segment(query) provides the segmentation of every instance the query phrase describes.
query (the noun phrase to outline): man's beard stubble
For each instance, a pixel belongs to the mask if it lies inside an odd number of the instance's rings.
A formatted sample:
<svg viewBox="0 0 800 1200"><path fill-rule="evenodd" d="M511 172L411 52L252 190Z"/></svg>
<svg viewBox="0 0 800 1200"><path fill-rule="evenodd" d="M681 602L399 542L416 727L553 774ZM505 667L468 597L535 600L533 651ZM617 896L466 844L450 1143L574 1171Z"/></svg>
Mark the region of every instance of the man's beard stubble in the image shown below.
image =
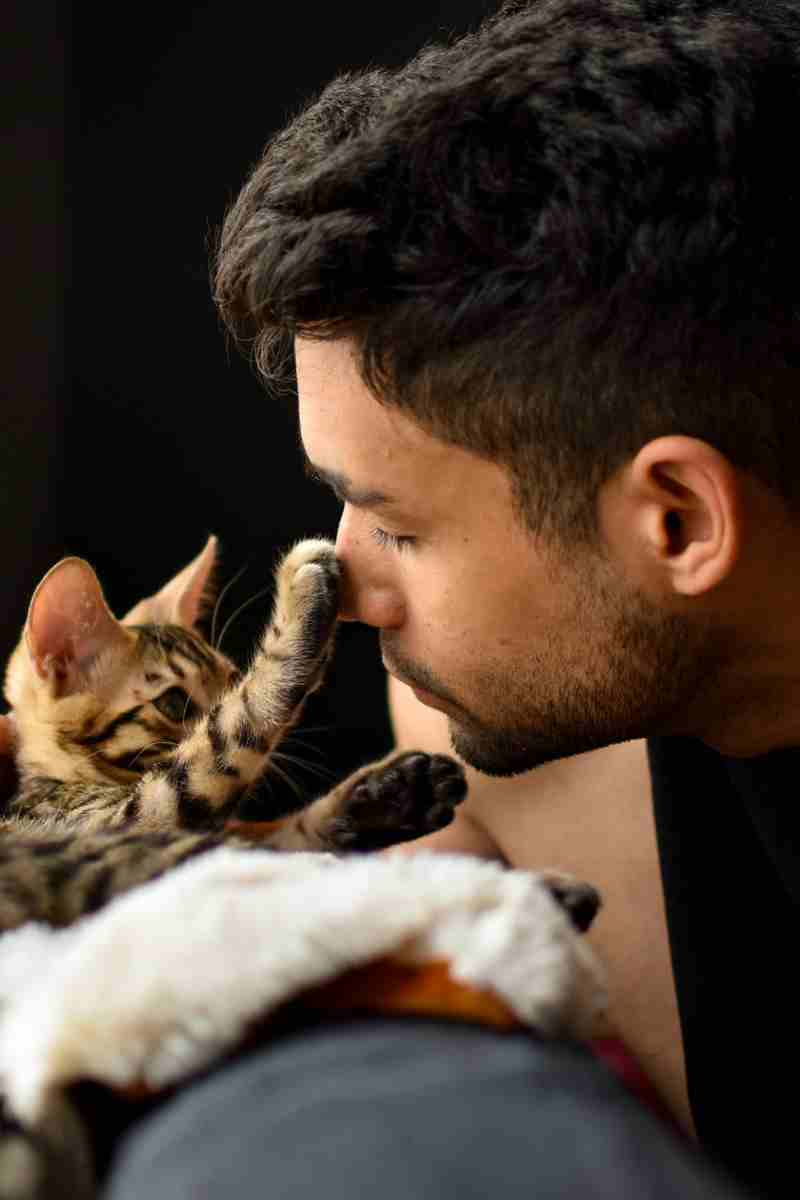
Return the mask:
<svg viewBox="0 0 800 1200"><path fill-rule="evenodd" d="M624 604L602 592L593 594L590 623L575 622L575 630L586 629L584 637L576 633L577 643L561 644L556 639L522 663L480 662L456 688L445 685L427 668L406 660L391 647L391 634L382 633L381 642L385 661L400 678L442 698L453 711L447 713L451 743L457 756L486 775L505 776L520 774L550 761L648 735L688 732L685 713L712 669L706 638L684 615L666 614L637 593L626 596ZM476 698L467 704L459 699L459 692Z"/></svg>

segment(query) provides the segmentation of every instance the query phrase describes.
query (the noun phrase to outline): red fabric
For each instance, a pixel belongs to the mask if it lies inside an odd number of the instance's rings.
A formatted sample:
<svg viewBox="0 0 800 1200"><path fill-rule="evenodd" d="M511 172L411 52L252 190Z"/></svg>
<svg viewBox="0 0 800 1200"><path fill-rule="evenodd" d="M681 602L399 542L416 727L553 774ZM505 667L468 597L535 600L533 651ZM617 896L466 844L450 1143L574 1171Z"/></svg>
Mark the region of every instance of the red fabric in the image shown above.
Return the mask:
<svg viewBox="0 0 800 1200"><path fill-rule="evenodd" d="M589 1046L597 1058L604 1062L634 1096L657 1116L681 1135L685 1136L675 1120L656 1091L652 1083L637 1060L619 1038L595 1039Z"/></svg>

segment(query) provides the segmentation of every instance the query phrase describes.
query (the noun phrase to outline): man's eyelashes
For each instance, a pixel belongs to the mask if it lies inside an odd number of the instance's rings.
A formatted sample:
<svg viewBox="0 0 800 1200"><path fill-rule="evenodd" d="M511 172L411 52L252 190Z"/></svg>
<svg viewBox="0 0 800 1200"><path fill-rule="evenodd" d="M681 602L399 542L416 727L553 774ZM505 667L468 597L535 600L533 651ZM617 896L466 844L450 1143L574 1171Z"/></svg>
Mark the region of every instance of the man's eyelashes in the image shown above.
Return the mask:
<svg viewBox="0 0 800 1200"><path fill-rule="evenodd" d="M390 550L399 551L407 550L413 547L416 539L410 536L395 535L388 532L379 527L376 527L371 530L371 537L381 548Z"/></svg>

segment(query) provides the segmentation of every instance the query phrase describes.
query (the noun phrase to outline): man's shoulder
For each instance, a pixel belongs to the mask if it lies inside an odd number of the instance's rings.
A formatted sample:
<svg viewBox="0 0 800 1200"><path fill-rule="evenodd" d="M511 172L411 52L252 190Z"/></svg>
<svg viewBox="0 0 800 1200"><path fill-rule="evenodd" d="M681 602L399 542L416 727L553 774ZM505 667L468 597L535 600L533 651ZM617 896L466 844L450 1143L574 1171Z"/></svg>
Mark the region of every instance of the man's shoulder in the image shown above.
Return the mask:
<svg viewBox="0 0 800 1200"><path fill-rule="evenodd" d="M688 892L689 861L697 861L699 877L708 877L710 862L723 846L732 870L764 873L765 879L782 884L780 895L800 905L800 810L794 801L800 767L800 747L789 747L750 757L730 757L694 738L649 738L647 748L651 774L655 820L663 870L668 881L673 874L682 895Z"/></svg>

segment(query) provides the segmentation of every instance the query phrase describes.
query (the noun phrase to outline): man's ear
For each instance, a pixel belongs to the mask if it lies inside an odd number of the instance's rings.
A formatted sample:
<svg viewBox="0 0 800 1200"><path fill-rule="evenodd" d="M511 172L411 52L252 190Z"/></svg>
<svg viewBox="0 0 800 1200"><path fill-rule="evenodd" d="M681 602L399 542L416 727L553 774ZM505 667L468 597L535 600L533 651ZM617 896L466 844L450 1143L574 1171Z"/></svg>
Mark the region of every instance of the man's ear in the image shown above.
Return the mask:
<svg viewBox="0 0 800 1200"><path fill-rule="evenodd" d="M212 535L199 555L162 588L159 592L137 603L123 618L123 623L127 625L158 624L172 624L191 629L204 614L213 600L214 588L213 576L218 550L217 538Z"/></svg>
<svg viewBox="0 0 800 1200"><path fill-rule="evenodd" d="M709 592L729 577L738 559L741 545L743 513L741 487L737 471L727 458L703 440L672 434L647 443L612 483L601 503L601 521L606 536L629 562L633 572L664 585L675 595L694 598ZM639 562L630 559L635 552Z"/></svg>
<svg viewBox="0 0 800 1200"><path fill-rule="evenodd" d="M112 649L125 650L130 639L108 608L98 579L90 565L80 558L66 558L57 563L44 577L37 587L30 603L24 634L26 644L35 669L41 680L49 680L55 695L66 695L81 689L85 684L87 674L99 656Z"/></svg>

